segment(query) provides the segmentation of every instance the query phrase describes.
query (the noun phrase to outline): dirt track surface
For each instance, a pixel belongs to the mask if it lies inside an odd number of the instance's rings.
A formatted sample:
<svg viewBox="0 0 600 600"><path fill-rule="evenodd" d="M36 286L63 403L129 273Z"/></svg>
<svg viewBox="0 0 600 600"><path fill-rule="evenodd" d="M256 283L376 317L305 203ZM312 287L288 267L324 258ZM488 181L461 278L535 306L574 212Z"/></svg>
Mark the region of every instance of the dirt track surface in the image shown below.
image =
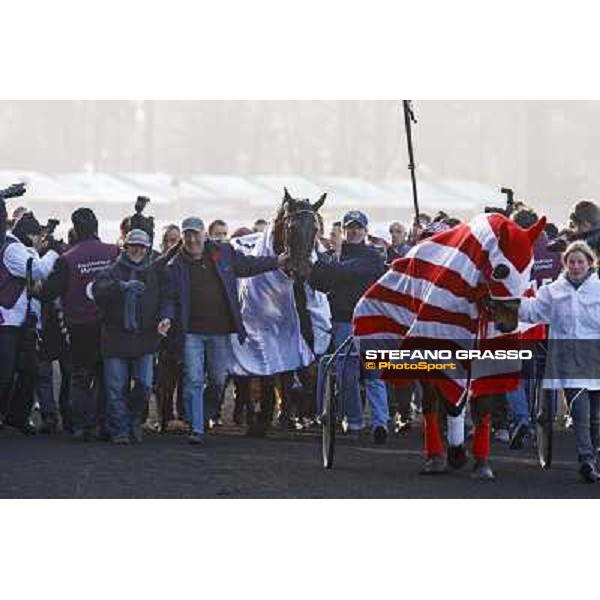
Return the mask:
<svg viewBox="0 0 600 600"><path fill-rule="evenodd" d="M105 442L83 443L72 441L67 435L24 437L13 431L0 431L0 497L7 498L403 498L600 498L600 486L581 483L578 476L572 433L562 431L557 434L555 458L552 470L544 471L539 467L532 446L513 452L505 446L494 444L492 464L498 479L493 482L477 482L469 479L470 466L446 476L426 477L418 474L421 463L421 434L415 431L393 436L385 446L374 446L368 437L359 441L341 440L337 447L334 469L328 472L321 467L320 438L316 433L288 434L277 433L266 438L251 438L234 429L208 434L204 447L188 446L185 436L148 434L142 445L122 447Z"/></svg>

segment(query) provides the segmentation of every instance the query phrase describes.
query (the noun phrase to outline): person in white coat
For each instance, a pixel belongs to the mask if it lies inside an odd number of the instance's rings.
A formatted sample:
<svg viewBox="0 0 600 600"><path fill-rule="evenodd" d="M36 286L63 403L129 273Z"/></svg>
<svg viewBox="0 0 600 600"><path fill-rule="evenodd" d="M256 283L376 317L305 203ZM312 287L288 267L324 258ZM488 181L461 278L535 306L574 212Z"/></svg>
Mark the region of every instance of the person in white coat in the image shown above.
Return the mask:
<svg viewBox="0 0 600 600"><path fill-rule="evenodd" d="M600 282L596 270L596 257L589 245L582 241L571 243L563 255L564 271L556 281L539 289L536 297L521 300L520 317L525 322L541 322L549 324L549 342L544 384L544 389L563 389L572 414L581 477L586 481L595 482L600 478L598 450L600 442Z"/></svg>
<svg viewBox="0 0 600 600"><path fill-rule="evenodd" d="M18 220L0 248L0 425L4 422L28 434L36 432L29 423L29 415L33 402L37 366L32 364L25 365L23 360L18 360L25 337L24 332L29 327L41 328L41 309L39 301L30 298L26 288L27 265L29 261L32 282L44 280L49 274L59 254L50 248L41 259L36 249L40 245L42 230L40 224L31 213L26 213Z"/></svg>

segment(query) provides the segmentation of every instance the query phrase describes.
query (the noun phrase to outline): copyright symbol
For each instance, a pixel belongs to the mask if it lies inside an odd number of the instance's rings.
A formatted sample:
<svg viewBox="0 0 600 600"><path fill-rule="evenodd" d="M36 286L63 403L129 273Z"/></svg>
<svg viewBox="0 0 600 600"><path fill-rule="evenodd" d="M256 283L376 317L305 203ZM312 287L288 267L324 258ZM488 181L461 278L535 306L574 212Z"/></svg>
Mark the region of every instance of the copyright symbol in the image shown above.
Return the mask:
<svg viewBox="0 0 600 600"><path fill-rule="evenodd" d="M369 363L366 363L366 368L369 369L375 369L376 367L375 363L371 362L367 362Z"/></svg>

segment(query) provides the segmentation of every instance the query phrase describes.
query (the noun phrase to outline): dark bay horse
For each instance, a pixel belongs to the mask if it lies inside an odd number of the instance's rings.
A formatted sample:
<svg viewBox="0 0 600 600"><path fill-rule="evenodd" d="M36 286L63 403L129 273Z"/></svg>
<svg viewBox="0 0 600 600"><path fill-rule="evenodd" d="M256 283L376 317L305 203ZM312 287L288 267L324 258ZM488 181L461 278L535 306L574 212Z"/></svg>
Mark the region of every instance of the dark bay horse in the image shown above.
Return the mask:
<svg viewBox="0 0 600 600"><path fill-rule="evenodd" d="M281 421L286 425L297 412L302 412L298 405L306 405L313 396L307 367L313 362L316 340L313 320L309 305L312 293L306 285L317 237L322 228L318 212L325 202L326 193L313 203L307 199L295 199L284 187L284 197L270 228L260 241L262 247L256 251L277 255L285 251L290 257L284 274L269 274L249 280L242 292L242 313L250 338L237 351L252 354L252 349L261 356L256 370L246 364L245 369L256 375L236 378L238 392L241 399L237 406L245 405L250 434L264 434L273 417L275 404L275 389L278 388L281 399Z"/></svg>

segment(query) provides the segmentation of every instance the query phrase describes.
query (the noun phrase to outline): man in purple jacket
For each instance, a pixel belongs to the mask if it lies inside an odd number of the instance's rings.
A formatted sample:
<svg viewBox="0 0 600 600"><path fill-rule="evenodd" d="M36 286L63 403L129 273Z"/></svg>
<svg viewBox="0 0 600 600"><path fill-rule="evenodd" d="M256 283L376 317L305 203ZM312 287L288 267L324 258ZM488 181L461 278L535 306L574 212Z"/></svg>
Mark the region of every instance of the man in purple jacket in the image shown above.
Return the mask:
<svg viewBox="0 0 600 600"><path fill-rule="evenodd" d="M120 253L116 245L102 243L98 237L98 222L93 211L88 208L78 208L71 217L77 239L76 243L57 260L53 271L43 285L39 294L40 299L51 300L60 297L70 340L72 363L71 405L74 437L86 442L95 439L100 425L100 436L105 438L104 423L104 396L102 386L102 365L100 353L100 316L99 309L90 296L89 289L97 274L111 265Z"/></svg>

